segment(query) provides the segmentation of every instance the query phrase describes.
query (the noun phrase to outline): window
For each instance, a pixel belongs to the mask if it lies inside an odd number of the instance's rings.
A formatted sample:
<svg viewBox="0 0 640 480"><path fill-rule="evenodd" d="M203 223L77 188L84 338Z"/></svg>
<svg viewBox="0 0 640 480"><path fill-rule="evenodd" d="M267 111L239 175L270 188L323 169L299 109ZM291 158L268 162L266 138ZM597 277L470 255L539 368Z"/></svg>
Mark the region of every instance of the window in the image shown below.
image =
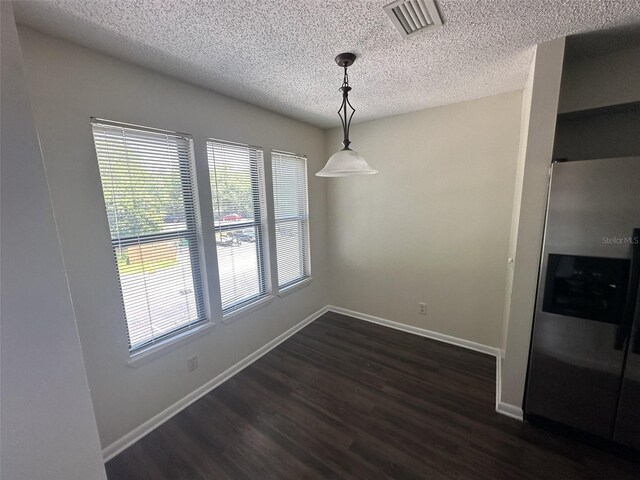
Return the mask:
<svg viewBox="0 0 640 480"><path fill-rule="evenodd" d="M272 158L276 243L277 256L278 285L282 289L308 277L310 273L310 255L308 209L306 157L283 152L273 151Z"/></svg>
<svg viewBox="0 0 640 480"><path fill-rule="evenodd" d="M231 312L267 295L263 236L265 231L266 213L264 198L264 170L262 149L250 146L209 139L207 143L207 150L212 196L215 234L223 315Z"/></svg>
<svg viewBox="0 0 640 480"><path fill-rule="evenodd" d="M111 237L119 279L131 352L190 329L206 320L202 290L196 224L196 214L192 178L192 146L190 137L175 133L93 119L92 127Z"/></svg>

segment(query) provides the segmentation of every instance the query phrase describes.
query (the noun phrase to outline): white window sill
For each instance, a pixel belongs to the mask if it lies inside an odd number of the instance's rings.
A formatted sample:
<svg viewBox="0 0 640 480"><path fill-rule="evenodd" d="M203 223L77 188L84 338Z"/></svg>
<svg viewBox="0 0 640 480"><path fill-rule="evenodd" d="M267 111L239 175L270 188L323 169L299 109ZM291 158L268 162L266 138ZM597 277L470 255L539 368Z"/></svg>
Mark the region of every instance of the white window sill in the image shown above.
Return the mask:
<svg viewBox="0 0 640 480"><path fill-rule="evenodd" d="M239 309L233 311L223 316L222 323L226 325L230 324L254 311L263 307L267 305L273 301L274 297L273 295L269 295L258 300Z"/></svg>
<svg viewBox="0 0 640 480"><path fill-rule="evenodd" d="M278 292L278 297L282 298L300 289L305 287L311 283L314 277L307 277L294 284L290 285Z"/></svg>
<svg viewBox="0 0 640 480"><path fill-rule="evenodd" d="M140 349L131 354L127 364L130 367L137 367L146 363L162 355L194 340L210 332L211 328L215 325L213 322L207 322L193 328L159 342Z"/></svg>

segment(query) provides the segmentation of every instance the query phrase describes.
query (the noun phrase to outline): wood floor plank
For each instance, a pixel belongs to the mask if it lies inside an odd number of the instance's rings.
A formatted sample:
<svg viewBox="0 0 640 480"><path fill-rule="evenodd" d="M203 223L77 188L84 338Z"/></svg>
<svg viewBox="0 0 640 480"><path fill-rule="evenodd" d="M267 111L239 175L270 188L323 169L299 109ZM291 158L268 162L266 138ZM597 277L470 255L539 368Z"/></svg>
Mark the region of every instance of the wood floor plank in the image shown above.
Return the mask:
<svg viewBox="0 0 640 480"><path fill-rule="evenodd" d="M497 414L494 410L495 380L495 358L486 355L330 312L308 326L107 463L108 480L317 479L354 479L507 480L640 479L640 464L614 454Z"/></svg>

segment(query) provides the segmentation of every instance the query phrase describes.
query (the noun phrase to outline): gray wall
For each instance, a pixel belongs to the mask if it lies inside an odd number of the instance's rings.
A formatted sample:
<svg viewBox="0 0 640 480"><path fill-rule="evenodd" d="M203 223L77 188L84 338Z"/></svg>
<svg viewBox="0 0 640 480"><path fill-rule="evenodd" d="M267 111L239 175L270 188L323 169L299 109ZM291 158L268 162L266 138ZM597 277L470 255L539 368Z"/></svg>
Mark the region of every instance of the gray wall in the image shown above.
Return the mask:
<svg viewBox="0 0 640 480"><path fill-rule="evenodd" d="M2 426L0 468L3 480L89 480L106 479L95 420L71 301L43 162L26 86L19 44L10 2L1 2L1 153L1 277L1 396L0 421Z"/></svg>
<svg viewBox="0 0 640 480"><path fill-rule="evenodd" d="M631 102L640 102L640 47L623 49L603 55L598 55L566 60L563 67L559 104L559 111L565 114L558 117L554 148L554 157L573 160L635 156L640 155L640 108L615 108L603 109L593 112L584 112L585 109L613 106ZM572 39L567 39L569 53Z"/></svg>
<svg viewBox="0 0 640 480"><path fill-rule="evenodd" d="M571 161L576 160L620 157L631 156L640 156L640 108L621 112L591 115L577 118L572 115L558 117L553 156L557 158L565 158Z"/></svg>
<svg viewBox="0 0 640 480"><path fill-rule="evenodd" d="M327 286L328 261L326 249L327 217L325 207L326 181L312 175L324 165L324 133L319 129L103 55L28 29L20 29L20 35L35 118L39 131L73 301L102 444L107 446L202 385L328 303ZM206 168L205 139L211 137L262 146L267 151L274 148L308 155L313 282L306 286L226 326L219 322L208 334L135 368L127 366L128 355L127 338L89 120L91 116L189 133L193 135L198 170ZM195 354L199 356L199 368L190 374L187 370L187 358Z"/></svg>
<svg viewBox="0 0 640 480"><path fill-rule="evenodd" d="M332 302L338 306L495 347L501 345L506 266L520 129L521 92L504 94L355 125L352 129L352 147L360 152L380 174L368 177L329 179L329 223L332 278ZM340 131L333 130L327 135L327 153L340 149ZM427 302L427 316L418 314L418 302Z"/></svg>
<svg viewBox="0 0 640 480"><path fill-rule="evenodd" d="M605 55L586 57L565 64L562 74L562 81L558 111L562 113L630 102L640 101L640 48L636 47L618 51Z"/></svg>

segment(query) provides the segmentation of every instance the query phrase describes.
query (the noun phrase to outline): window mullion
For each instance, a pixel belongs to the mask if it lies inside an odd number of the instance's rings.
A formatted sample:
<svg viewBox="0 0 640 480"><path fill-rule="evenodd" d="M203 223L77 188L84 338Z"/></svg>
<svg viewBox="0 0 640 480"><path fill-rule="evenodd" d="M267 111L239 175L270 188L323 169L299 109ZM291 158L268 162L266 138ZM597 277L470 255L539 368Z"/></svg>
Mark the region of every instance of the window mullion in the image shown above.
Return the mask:
<svg viewBox="0 0 640 480"><path fill-rule="evenodd" d="M196 138L193 145L194 157L194 166L198 195L199 219L200 227L197 233L199 242L202 246L202 250L203 292L206 298L205 305L207 312L207 317L212 320L222 318L222 312L220 293L217 254L215 240L214 212L212 210L212 197L214 193L211 188L212 177L208 167L207 144L206 140L200 140Z"/></svg>

